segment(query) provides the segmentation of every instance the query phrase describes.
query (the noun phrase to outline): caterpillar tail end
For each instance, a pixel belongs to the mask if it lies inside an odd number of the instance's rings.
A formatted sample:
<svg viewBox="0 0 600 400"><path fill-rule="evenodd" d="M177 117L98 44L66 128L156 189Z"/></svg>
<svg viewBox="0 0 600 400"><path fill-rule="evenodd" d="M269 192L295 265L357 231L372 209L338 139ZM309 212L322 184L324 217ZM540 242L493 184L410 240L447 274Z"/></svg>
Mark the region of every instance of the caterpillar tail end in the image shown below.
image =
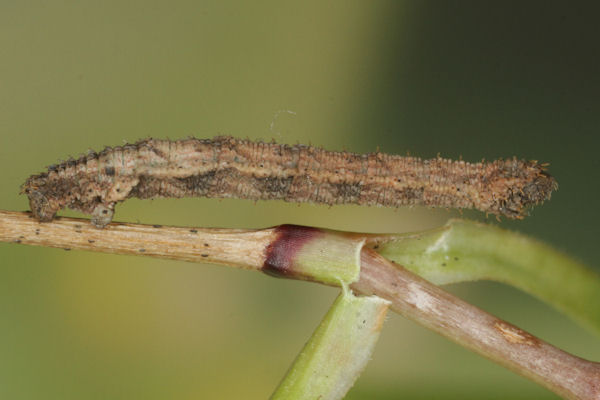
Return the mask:
<svg viewBox="0 0 600 400"><path fill-rule="evenodd" d="M58 210L58 208L49 201L47 197L38 191L32 190L24 190L28 197L31 211L34 218L41 222L49 222L53 220Z"/></svg>

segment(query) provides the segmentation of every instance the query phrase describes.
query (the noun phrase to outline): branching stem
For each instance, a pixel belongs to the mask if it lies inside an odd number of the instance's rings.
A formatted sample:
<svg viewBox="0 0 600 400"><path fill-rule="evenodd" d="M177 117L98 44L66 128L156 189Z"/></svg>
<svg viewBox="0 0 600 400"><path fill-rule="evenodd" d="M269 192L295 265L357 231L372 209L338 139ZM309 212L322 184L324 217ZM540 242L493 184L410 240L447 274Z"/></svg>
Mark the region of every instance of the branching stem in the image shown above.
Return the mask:
<svg viewBox="0 0 600 400"><path fill-rule="evenodd" d="M360 279L350 286L357 293L368 295L373 294L390 301L394 311L544 386L565 398L578 399L600 399L600 364L576 357L556 348L532 335L461 300L402 267L387 260L371 249L362 248ZM274 243L281 240L281 228L271 228L260 230L207 229L154 226L134 224L111 224L104 229L95 228L85 219L60 218L50 223L38 223L27 213L0 211L0 241L52 247L87 250L119 254L134 254L188 261L219 264L262 271ZM301 234L288 234L296 228L287 226L286 247L304 246L309 240L321 240L325 231L296 227ZM345 234L351 241L361 234ZM311 232L321 233L309 238Z"/></svg>

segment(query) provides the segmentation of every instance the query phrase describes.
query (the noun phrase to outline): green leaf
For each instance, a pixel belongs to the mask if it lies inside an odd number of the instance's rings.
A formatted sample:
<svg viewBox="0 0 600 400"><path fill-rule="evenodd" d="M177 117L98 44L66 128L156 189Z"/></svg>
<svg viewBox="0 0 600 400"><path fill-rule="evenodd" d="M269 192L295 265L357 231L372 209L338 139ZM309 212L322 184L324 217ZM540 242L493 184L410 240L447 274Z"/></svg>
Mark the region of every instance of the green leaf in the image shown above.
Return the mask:
<svg viewBox="0 0 600 400"><path fill-rule="evenodd" d="M552 248L548 245L524 235L485 224L462 220L451 220L443 227L423 232L385 236L377 250L381 255L403 266L436 284L444 284L485 279L507 283L537 297L600 334L600 276L585 266Z"/></svg>
<svg viewBox="0 0 600 400"><path fill-rule="evenodd" d="M390 303L376 296L364 297L356 297L345 288L335 301L319 326L296 359L285 377L271 398L273 400L311 400L315 399L326 400L342 399L358 377L370 359L384 321Z"/></svg>

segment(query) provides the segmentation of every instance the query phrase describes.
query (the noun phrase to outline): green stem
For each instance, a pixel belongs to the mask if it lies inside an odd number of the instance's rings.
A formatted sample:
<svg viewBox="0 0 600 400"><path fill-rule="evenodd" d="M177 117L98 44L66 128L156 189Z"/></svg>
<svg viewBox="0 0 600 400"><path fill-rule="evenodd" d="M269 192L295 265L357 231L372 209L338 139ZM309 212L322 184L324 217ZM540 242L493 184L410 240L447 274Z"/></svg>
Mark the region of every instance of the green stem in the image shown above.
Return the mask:
<svg viewBox="0 0 600 400"><path fill-rule="evenodd" d="M543 300L589 328L600 334L600 276L585 266L541 242L526 236L489 225L461 220L451 220L444 227L422 232L405 234L373 237L367 242L375 246L380 254L436 284L445 284L486 279L507 283Z"/></svg>

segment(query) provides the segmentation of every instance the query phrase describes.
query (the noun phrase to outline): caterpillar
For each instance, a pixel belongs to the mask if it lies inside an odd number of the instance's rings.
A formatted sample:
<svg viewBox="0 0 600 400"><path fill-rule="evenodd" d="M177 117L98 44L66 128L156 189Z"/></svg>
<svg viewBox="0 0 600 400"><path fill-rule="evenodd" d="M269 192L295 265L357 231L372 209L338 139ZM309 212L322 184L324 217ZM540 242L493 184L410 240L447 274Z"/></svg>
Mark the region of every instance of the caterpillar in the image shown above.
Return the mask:
<svg viewBox="0 0 600 400"><path fill-rule="evenodd" d="M28 196L32 214L38 221L51 221L59 210L68 208L92 215L91 223L100 229L111 222L116 204L129 198L186 197L202 196L221 198L231 197L258 200L278 200L327 204L354 204L393 207L419 205L450 208L473 208L483 212L518 219L525 217L529 208L549 198L557 183L546 171L546 165L514 158L489 162L471 163L440 158L426 159L376 153L360 154L345 152L334 152L306 145L291 145L251 141L222 136L211 139L190 138L176 141L148 139L114 148L107 147L99 153L91 152L76 159L49 166L47 172L30 176L20 189Z"/></svg>

